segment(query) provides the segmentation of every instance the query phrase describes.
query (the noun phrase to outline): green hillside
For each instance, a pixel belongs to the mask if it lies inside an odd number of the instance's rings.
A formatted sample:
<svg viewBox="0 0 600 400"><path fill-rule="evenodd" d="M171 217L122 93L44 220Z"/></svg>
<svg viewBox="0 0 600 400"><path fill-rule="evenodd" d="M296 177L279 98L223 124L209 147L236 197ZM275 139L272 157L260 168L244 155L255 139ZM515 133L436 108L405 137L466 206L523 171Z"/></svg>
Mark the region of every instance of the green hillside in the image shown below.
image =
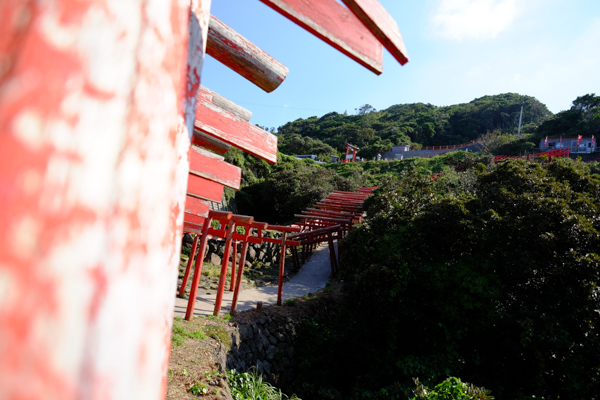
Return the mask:
<svg viewBox="0 0 600 400"><path fill-rule="evenodd" d="M394 145L407 144L414 148L425 146L458 144L470 141L489 132L498 131L503 134L517 133L521 106L523 106L523 120L522 133L532 133L547 119L553 115L546 106L533 97L510 93L481 97L468 103L441 107L421 103L394 105L384 110L377 111L369 105L365 105L358 109L356 115L346 115L335 112L329 113L319 118L315 116L290 122L278 128L279 150L286 154L315 154L324 159L330 155L345 152L345 143L349 142L361 148L363 156L369 158L373 155Z"/></svg>

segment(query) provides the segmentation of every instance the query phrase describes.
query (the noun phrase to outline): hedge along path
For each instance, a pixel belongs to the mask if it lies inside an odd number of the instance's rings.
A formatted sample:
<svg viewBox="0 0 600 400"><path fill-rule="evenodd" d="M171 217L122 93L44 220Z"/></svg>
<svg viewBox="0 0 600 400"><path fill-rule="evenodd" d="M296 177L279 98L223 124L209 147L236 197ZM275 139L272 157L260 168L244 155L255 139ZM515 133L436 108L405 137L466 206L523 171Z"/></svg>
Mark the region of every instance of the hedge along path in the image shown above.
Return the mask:
<svg viewBox="0 0 600 400"><path fill-rule="evenodd" d="M195 234L190 255L179 291L180 299L184 296L195 258L194 272L190 295L187 301L185 319L190 321L197 312L206 313L206 303L213 301L212 296L201 299L201 310L196 309L197 294L202 271L202 264L206 251L208 240L210 236L225 239L225 248L221 268L217 293L214 297L213 315L219 315L223 304L229 257L233 247L230 292L233 292L229 309L231 313L236 313L249 243L271 243L280 245L279 270L276 304L281 306L283 302L284 274L286 247L291 246L295 272L300 271L300 263L297 251L297 246L302 246L302 262L305 263L312 252L325 241L328 245L331 276L337 274L338 264L334 241L338 241L362 219L362 203L374 188L362 189L359 193L334 191L324 201L327 209L309 209L301 214L296 215L301 221L295 226L282 226L256 222L250 216L234 215L230 212L208 211L206 217L197 216L204 211L205 202L194 208L194 197L188 196L190 205L186 207L186 221L184 225L184 232ZM269 303L272 289L255 289L252 293L247 293L244 297L247 303L253 304L259 301ZM319 274L320 279L304 282L306 293L322 286L327 282L329 275ZM262 234L267 229L281 232L281 238L272 238ZM236 258L237 242L243 243L236 275ZM213 221L219 222L219 228L212 228ZM319 260L315 268L324 269ZM295 280L291 285L302 286ZM237 232L237 228L242 228L243 234ZM198 255L194 256L199 245Z"/></svg>

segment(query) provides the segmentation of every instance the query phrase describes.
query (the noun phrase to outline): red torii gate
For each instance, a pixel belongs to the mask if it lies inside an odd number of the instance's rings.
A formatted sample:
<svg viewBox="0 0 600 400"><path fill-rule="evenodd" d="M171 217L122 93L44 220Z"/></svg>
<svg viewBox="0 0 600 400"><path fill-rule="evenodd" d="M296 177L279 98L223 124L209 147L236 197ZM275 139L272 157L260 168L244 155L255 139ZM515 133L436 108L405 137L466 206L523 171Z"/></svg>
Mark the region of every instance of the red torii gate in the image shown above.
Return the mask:
<svg viewBox="0 0 600 400"><path fill-rule="evenodd" d="M342 162L355 162L357 152L361 149L357 147L346 143L346 147L347 149L345 157ZM352 155L352 157L350 161L349 156Z"/></svg>
<svg viewBox="0 0 600 400"><path fill-rule="evenodd" d="M34 2L25 0L0 1L0 161L0 351L0 385L4 399L47 398L164 399L179 254L185 214L186 227L201 226L207 215L206 199L218 199L224 185L238 186L239 174L222 160L190 147L190 142L221 155L232 145L274 164L276 160L277 138L250 124L247 111L199 85L203 58L207 52L261 88L271 92L284 80L288 70L210 14L211 0L95 0ZM333 0L260 0L376 73L381 72L382 43L402 65L409 60L396 24L376 0L344 0L347 8ZM201 167L189 166L196 159ZM223 44L234 43L235 51Z"/></svg>

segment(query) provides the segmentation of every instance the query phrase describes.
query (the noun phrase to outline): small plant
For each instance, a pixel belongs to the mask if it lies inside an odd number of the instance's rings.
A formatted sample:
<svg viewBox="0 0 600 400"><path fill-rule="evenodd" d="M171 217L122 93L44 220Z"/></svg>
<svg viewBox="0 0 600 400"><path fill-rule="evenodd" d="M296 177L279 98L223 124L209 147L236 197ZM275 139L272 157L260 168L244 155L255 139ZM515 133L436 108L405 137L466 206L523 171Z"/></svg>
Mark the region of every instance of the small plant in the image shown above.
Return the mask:
<svg viewBox="0 0 600 400"><path fill-rule="evenodd" d="M205 331L206 335L222 343L228 348L231 344L231 338L229 332L223 327L219 325L214 325L212 324L205 327Z"/></svg>
<svg viewBox="0 0 600 400"><path fill-rule="evenodd" d="M295 306L297 302L297 299L287 299L285 302L287 306Z"/></svg>
<svg viewBox="0 0 600 400"><path fill-rule="evenodd" d="M223 318L225 319L223 320L230 321L232 317L231 314L226 314Z"/></svg>
<svg viewBox="0 0 600 400"><path fill-rule="evenodd" d="M434 389L430 389L419 382L418 378L413 379L416 385L415 396L413 400L425 399L430 400L476 400L493 400L494 398L489 390L482 387L480 388L468 383L462 382L459 378L451 377L437 385Z"/></svg>
<svg viewBox="0 0 600 400"><path fill-rule="evenodd" d="M222 375L217 371L211 371L209 372L205 372L205 376L207 379L211 379L213 377L221 377Z"/></svg>
<svg viewBox="0 0 600 400"><path fill-rule="evenodd" d="M208 387L202 383L200 382L197 383L189 389L189 392L195 395L204 395L208 394Z"/></svg>
<svg viewBox="0 0 600 400"><path fill-rule="evenodd" d="M282 400L286 399L293 400L301 400L295 395L289 397L268 383L263 381L262 375L259 374L255 371L247 373L238 373L235 369L228 372L228 378L230 383L231 393L234 400Z"/></svg>
<svg viewBox="0 0 600 400"><path fill-rule="evenodd" d="M325 286L327 288L331 287L331 282L327 282Z"/></svg>

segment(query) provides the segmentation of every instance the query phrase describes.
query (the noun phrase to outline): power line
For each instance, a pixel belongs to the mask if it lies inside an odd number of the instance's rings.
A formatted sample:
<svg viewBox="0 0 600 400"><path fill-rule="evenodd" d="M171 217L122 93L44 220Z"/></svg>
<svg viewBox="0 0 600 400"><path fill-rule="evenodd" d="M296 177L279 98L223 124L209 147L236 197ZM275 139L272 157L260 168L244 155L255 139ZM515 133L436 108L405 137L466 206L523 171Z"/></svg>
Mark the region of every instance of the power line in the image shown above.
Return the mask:
<svg viewBox="0 0 600 400"><path fill-rule="evenodd" d="M330 112L330 110L320 109L315 109L305 108L285 106L272 105L256 103L249 102L243 101L237 101L238 103L251 105L258 106L273 108L296 109L295 110L317 111L326 112Z"/></svg>

